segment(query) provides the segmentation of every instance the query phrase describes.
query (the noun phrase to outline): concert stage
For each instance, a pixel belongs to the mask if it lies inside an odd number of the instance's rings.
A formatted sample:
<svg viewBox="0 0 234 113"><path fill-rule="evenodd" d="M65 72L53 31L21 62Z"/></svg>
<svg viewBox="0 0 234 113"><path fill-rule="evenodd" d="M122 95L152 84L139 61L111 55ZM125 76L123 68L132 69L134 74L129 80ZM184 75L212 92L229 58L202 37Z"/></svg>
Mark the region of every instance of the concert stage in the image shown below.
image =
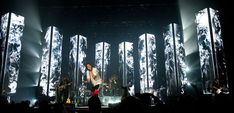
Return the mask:
<svg viewBox="0 0 234 113"><path fill-rule="evenodd" d="M121 99L121 96L102 96L104 97L99 97L101 101L102 105L101 107L102 111L102 113L107 111L111 108L115 106L119 103L120 103ZM91 97L86 97L84 103L81 103L77 102L80 104L73 104L75 103L69 104L65 104L65 107L69 112L74 113L81 113L85 112L84 113L88 112L88 99Z"/></svg>
<svg viewBox="0 0 234 113"><path fill-rule="evenodd" d="M80 113L84 112L88 112L88 106L76 106L72 109L67 108L70 106L66 106L67 110L72 112L74 113L78 113L82 112ZM110 107L105 105L106 106L101 106L102 112L108 111Z"/></svg>
<svg viewBox="0 0 234 113"><path fill-rule="evenodd" d="M103 106L109 106L107 105L112 104L119 103L121 100L121 96L99 96L101 102ZM75 106L87 106L88 104L88 99L91 97L84 97L83 99L79 99L77 103L79 103Z"/></svg>

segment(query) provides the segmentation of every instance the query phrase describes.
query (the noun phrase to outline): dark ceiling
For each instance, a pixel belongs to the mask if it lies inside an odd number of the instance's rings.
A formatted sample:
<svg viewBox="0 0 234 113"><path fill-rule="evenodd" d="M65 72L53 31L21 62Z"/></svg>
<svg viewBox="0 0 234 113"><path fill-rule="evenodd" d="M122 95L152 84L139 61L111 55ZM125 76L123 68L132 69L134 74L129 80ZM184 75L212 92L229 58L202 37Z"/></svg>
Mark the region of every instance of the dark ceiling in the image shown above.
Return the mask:
<svg viewBox="0 0 234 113"><path fill-rule="evenodd" d="M28 10L32 10L38 15L37 20L40 24L43 30L52 25L56 26L62 31L64 35L70 36L78 33L84 35L88 37L110 37L128 35L128 37L136 37L130 34L140 34L146 32L153 33L157 32L161 32L162 27L167 25L170 23L180 23L181 20L179 12L178 1L182 0L4 0L0 2L1 15L11 11L23 16L29 21L34 18L29 14L27 14ZM223 8L224 4L221 0L207 0L209 5L220 5L221 9ZM203 0L196 0L201 1Z"/></svg>
<svg viewBox="0 0 234 113"><path fill-rule="evenodd" d="M124 35L129 35L126 37L137 37L135 36L146 32L151 33L161 34L162 28L170 23L181 23L178 1L184 1L182 0L2 0L0 4L0 13L1 15L11 11L23 16L26 18L26 21L32 21L31 23L38 22L43 31L48 27L52 25L58 27L63 34L68 37L77 34L83 34L84 36L96 38L97 37L124 37ZM221 11L224 7L225 2L220 2L223 0L205 0L210 6L220 7ZM28 10L32 10L32 14L28 14ZM199 2L204 1L204 0L195 0ZM33 18L34 15L38 15L38 16ZM36 18L36 20L31 20Z"/></svg>
<svg viewBox="0 0 234 113"><path fill-rule="evenodd" d="M50 7L53 6L69 6L67 7L76 6L88 6L86 7L92 6L96 6L100 7L105 6L116 6L123 5L121 6L130 5L139 5L143 4L160 5L165 5L177 3L177 0L40 0L39 2L40 6Z"/></svg>
<svg viewBox="0 0 234 113"><path fill-rule="evenodd" d="M42 25L47 26L50 24L57 26L62 26L63 30L69 34L76 33L78 32L87 36L92 35L92 36L99 35L96 37L103 37L105 34L105 37L113 37L113 35L129 34L135 33L137 31L142 32L146 32L144 31L139 31L139 28L143 28L147 31L153 30L152 26L159 27L163 24L167 24L171 22L178 22L178 12L177 4L176 0L145 0L147 1L139 0L94 0L75 0L59 1L53 0L48 2L47 0L43 0L39 2L40 15L43 15L42 23ZM65 30L69 29L69 31Z"/></svg>
<svg viewBox="0 0 234 113"><path fill-rule="evenodd" d="M145 21L144 17L145 18L150 15L153 17L157 14L161 14L161 12L166 15L168 11L172 12L176 11L177 4L177 0L31 0L5 0L1 7L3 13L10 11L16 12L21 15L25 15L22 10L26 7L30 7L30 5L37 7L42 23L46 26L50 24L58 25L64 22L72 22L74 26L75 19L78 23L80 22L83 24L87 22L93 24L104 24L116 21L120 21L124 23L133 22L140 22ZM151 21L149 17L149 21Z"/></svg>

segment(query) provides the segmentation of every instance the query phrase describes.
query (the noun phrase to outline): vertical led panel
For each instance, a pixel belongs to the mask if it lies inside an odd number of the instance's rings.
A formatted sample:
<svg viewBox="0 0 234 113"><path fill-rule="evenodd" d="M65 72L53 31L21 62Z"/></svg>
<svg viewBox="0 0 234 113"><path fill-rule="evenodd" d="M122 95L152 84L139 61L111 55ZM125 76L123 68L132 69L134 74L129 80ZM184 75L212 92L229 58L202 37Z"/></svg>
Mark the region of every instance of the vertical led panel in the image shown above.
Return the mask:
<svg viewBox="0 0 234 113"><path fill-rule="evenodd" d="M50 42L51 38L51 28L50 26L47 30L46 34L43 41L42 55L41 64L41 72L40 83L39 83L43 90L42 91L43 94L47 95L48 90L48 86L47 88L48 84L49 72L49 65L50 59L49 61L50 53L51 50L50 49L51 40Z"/></svg>
<svg viewBox="0 0 234 113"><path fill-rule="evenodd" d="M172 23L174 24L169 24L166 28L166 30L164 34L163 35L164 39L164 43L165 49L164 48L165 60L165 70L167 85L167 96L176 95L180 93L183 93L183 90L182 85L187 82L185 82L186 78L186 73L185 54L183 38L180 27L176 24Z"/></svg>
<svg viewBox="0 0 234 113"><path fill-rule="evenodd" d="M208 9L204 9L200 11L196 14L197 31L198 43L200 59L201 73L202 82L203 88L203 92L205 93L209 92L209 81L210 83L212 79L213 81L215 77L214 62L213 55L212 51L213 51L211 43L211 34L209 26Z"/></svg>
<svg viewBox="0 0 234 113"><path fill-rule="evenodd" d="M107 74L107 68L109 64L110 60L111 51L110 46L111 45L105 42L100 42L96 44L95 49L95 64L99 71L102 79L104 81L102 82L107 82L107 77L106 72Z"/></svg>
<svg viewBox="0 0 234 113"><path fill-rule="evenodd" d="M138 46L139 56L139 61L140 67L139 71L140 75L140 92L143 93L154 93L155 89L156 89L155 78L157 74L157 70L156 53L156 40L154 35L152 34L146 34L148 33L141 35L139 38Z"/></svg>
<svg viewBox="0 0 234 113"><path fill-rule="evenodd" d="M175 59L175 53L173 34L173 30L171 26L169 24L168 28L164 34L163 33L164 38L164 42L165 50L164 48L165 60L165 68L166 74L165 72L167 84L167 95L170 96L168 95L172 95L174 94L172 93L177 91L176 82L177 84L176 80L176 76Z"/></svg>
<svg viewBox="0 0 234 113"><path fill-rule="evenodd" d="M130 95L134 95L135 93L134 75L134 66L133 49L133 43L131 42L123 42L119 44L119 67L120 75L122 75L122 82L123 80L122 86L126 86L129 87L129 91Z"/></svg>
<svg viewBox="0 0 234 113"><path fill-rule="evenodd" d="M19 70L20 64L19 66L21 54L20 53L22 45L21 42L21 38L23 34L24 24L24 17L13 13L8 13L4 15L3 15L1 19L1 38L2 42L1 49L2 47L1 56L1 76L0 74L1 80L1 91L3 91L8 94L16 93L17 84L19 72Z"/></svg>
<svg viewBox="0 0 234 113"><path fill-rule="evenodd" d="M73 80L73 85L72 85L75 90L76 85L79 85L75 83L77 82L75 81L78 81L78 68L77 70L78 66L78 57L77 59L78 55L78 50L79 46L78 48L79 43L78 40L79 40L78 35L76 35L70 38L70 42L71 46L72 46L70 51L69 54L69 72Z"/></svg>
<svg viewBox="0 0 234 113"><path fill-rule="evenodd" d="M184 91L183 86L187 84L188 83L186 73L186 68L185 57L185 53L184 42L181 27L176 24L171 24L174 30L175 50L176 65L177 79L178 93L184 93Z"/></svg>
<svg viewBox="0 0 234 113"><path fill-rule="evenodd" d="M87 38L81 35L76 35L70 38L71 47L72 46L70 51L69 54L69 72L73 82L72 86L72 90L75 91L79 91L79 95L80 97L84 97L85 89L84 90L85 85L84 83L85 79L83 75L85 74L85 63L87 47Z"/></svg>
<svg viewBox="0 0 234 113"><path fill-rule="evenodd" d="M52 26L48 28L45 36L43 42L42 53L41 68L41 72L40 83L39 83L43 90L42 93L49 96L55 96L55 91L56 85L59 81L61 73L62 54L62 36L59 32L57 28Z"/></svg>
<svg viewBox="0 0 234 113"><path fill-rule="evenodd" d="M224 52L224 48L223 41L221 33L221 25L219 15L219 11L217 10L215 10L211 8L209 8L210 14L210 19L212 31L213 43L214 49L215 61L216 59L215 65L217 74L216 78L219 78L223 83L226 88L229 88L228 81L227 72L225 56Z"/></svg>
<svg viewBox="0 0 234 113"><path fill-rule="evenodd" d="M221 35L221 27L219 18L218 11L211 8L205 8L197 13L196 16L197 31L198 43L200 59L201 72L201 76L203 85L203 93L211 93L211 89L210 86L212 82L215 78L219 78L224 84L227 88L228 86L227 80L226 65L224 57L223 43Z"/></svg>

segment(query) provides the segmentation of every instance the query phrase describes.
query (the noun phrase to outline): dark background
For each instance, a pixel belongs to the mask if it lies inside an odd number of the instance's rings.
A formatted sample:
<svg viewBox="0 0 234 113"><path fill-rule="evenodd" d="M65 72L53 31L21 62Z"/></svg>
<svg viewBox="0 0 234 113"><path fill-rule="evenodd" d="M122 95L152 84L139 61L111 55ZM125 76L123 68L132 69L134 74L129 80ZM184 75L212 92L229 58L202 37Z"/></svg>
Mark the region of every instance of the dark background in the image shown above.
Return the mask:
<svg viewBox="0 0 234 113"><path fill-rule="evenodd" d="M123 41L130 41L137 45L138 37L144 33L150 33L155 35L157 42L157 56L158 72L159 76L163 76L165 71L164 67L164 50L162 33L163 33L165 26L171 23L178 23L179 25L183 24L180 11L180 3L185 1L189 4L188 8L194 12L190 13L195 13L204 8L211 7L220 11L221 22L225 53L227 62L228 74L231 91L232 94L233 90L233 72L232 67L233 63L232 60L233 56L230 54L233 52L232 41L231 16L232 14L231 9L233 5L232 1L216 0L140 0L2 0L0 3L0 14L2 15L8 12L12 12L25 17L25 23L24 34L22 38L22 44L23 44L21 57L20 72L18 83L18 89L25 89L23 90L18 90L21 96L27 88L36 86L38 82L40 74L38 70L40 66L41 48L41 39L45 34L47 26L56 26L63 35L63 49L62 53L63 57L62 68L62 74L68 74L68 68L69 38L77 34L83 35L88 38L88 52L87 60L90 62L94 62L94 53L95 43L103 41L110 43L112 52L111 53L111 69L110 74L117 72L118 62L118 44ZM189 65L195 64L196 69L188 74L192 79L200 74L198 59L198 52L196 52L191 55L185 57ZM134 48L138 47L134 44ZM134 67L138 67L136 63Z"/></svg>

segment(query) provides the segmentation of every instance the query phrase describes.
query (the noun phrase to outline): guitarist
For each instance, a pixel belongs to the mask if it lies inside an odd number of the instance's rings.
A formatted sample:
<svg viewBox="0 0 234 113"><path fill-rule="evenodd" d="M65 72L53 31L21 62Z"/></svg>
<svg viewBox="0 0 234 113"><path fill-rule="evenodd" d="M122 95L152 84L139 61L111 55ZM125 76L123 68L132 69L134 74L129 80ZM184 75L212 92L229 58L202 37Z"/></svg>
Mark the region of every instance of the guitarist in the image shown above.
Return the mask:
<svg viewBox="0 0 234 113"><path fill-rule="evenodd" d="M222 84L219 79L216 78L213 82L212 85L212 93L216 95L219 94L223 93L222 92L222 88L223 88Z"/></svg>
<svg viewBox="0 0 234 113"><path fill-rule="evenodd" d="M59 97L58 95L59 99L58 97L59 100L57 101L64 103L67 101L65 100L69 98L69 92L71 84L71 82L69 78L67 77L69 76L64 76L61 80L58 87L58 91Z"/></svg>

